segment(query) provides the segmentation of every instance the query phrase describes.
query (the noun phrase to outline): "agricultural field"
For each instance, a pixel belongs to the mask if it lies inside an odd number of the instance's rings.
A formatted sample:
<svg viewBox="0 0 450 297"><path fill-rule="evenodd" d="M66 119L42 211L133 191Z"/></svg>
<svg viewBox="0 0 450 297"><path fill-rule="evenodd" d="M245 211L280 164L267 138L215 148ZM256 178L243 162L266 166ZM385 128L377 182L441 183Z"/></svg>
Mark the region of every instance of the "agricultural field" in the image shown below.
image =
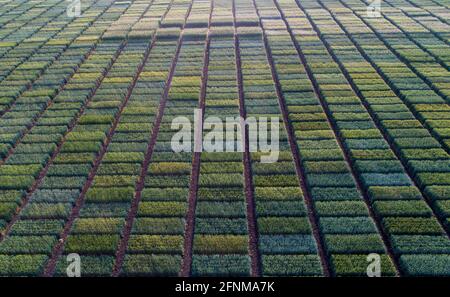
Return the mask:
<svg viewBox="0 0 450 297"><path fill-rule="evenodd" d="M383 0L378 8L369 0L80 0L79 13L72 6L78 1L54 0L0 0L0 276L68 276L72 259L79 262L82 276L450 276L450 0ZM253 149L251 134L262 131L250 125L232 127L231 139L219 140L222 124L226 117L249 119L271 118L268 143L278 143L275 162L263 162L269 151ZM186 136L213 140L216 150L173 149L181 127L188 127ZM204 128L199 133L195 122Z"/></svg>

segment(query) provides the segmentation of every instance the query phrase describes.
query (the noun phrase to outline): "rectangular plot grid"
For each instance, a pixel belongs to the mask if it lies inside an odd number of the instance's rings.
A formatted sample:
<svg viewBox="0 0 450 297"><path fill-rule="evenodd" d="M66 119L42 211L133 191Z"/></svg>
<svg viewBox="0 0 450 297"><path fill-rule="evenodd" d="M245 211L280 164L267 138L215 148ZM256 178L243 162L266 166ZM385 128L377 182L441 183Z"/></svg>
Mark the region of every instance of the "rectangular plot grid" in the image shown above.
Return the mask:
<svg viewBox="0 0 450 297"><path fill-rule="evenodd" d="M450 9L445 1L385 0L373 16L371 0L92 0L82 1L79 17L67 14L67 0L3 1L0 10L0 276L67 276L68 255L80 256L82 276L369 276L377 272L370 263L377 258L381 276L450 276ZM260 121L264 118L274 121L268 124L268 143L278 143L275 162L263 162ZM269 128L280 127L276 137ZM202 145L192 143L200 136ZM240 127L240 119L248 121Z"/></svg>

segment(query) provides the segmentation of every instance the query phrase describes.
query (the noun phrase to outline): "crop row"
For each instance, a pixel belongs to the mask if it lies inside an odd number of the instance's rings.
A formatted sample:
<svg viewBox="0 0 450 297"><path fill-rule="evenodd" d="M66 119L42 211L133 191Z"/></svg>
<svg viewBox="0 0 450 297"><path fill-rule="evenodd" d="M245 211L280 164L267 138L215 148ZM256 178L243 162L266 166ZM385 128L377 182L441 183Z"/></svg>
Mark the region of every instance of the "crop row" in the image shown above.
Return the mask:
<svg viewBox="0 0 450 297"><path fill-rule="evenodd" d="M81 147L75 146L71 149L62 148L62 152L55 158L49 169L49 174L33 194L28 205L20 214L20 220L12 227L11 235L1 242L2 247L8 246L7 250L13 253L17 252L14 247L24 246L24 241L40 241L47 239L46 244L40 243L40 247L45 246L45 251L41 248L37 250L30 248L28 252L35 254L50 254L55 243L63 225L63 220L50 242L48 234L46 237L31 235L26 236L21 234L13 235L17 227L29 220L28 224L32 225L47 224L50 220L67 218L85 180L82 176L72 174L77 172L86 175L90 168L94 153L84 153L86 144L82 143ZM45 135L49 133L58 135L53 141L51 150L34 153L15 154L9 158L4 166L13 166L36 165L44 167L50 158L50 154L55 148L57 143L63 138L68 129L67 124L68 118L44 116L42 119L48 123L38 124L33 128L30 135ZM61 93L61 101L56 102L49 111L54 110L58 113L64 112L75 116L91 91L96 85L83 83L82 88L71 92L71 96L65 96L66 92ZM118 48L118 44L105 45L97 46L96 52L88 60L91 65L97 65L94 69L100 77L101 72L112 62L101 57L111 59ZM69 148L74 141L86 141L105 134L99 133L75 131L67 136L67 144ZM35 176L17 176L18 180L27 178L27 184L12 183L13 187L22 190L29 188L34 181ZM32 265L34 274L42 270L46 257L42 257L44 261L37 267ZM34 141L31 147L41 147L40 142ZM51 171L55 171L59 175L52 176ZM79 166L84 161L88 166ZM64 98L71 101L64 103ZM59 189L55 187L62 187L67 189Z"/></svg>
<svg viewBox="0 0 450 297"><path fill-rule="evenodd" d="M355 50L334 50L346 36L344 34L334 35L328 34L319 39L317 35L311 34L311 40L307 41L303 38L296 38L311 69L320 91L328 107L332 121L336 123L340 137L364 189L369 196L375 215L380 218L383 228L389 237L395 257L400 257L400 264L407 273L418 273L420 267L425 263L414 260L413 256L403 257L407 254L448 253L448 240L446 235L434 213L424 201L420 192L411 181L404 167L415 166L410 162L401 162L391 150L388 141L392 141L391 146L399 152L411 152L407 159L424 159L423 162L427 162L425 155L431 150L438 150L438 143L430 136L411 139L403 133L397 133L393 137L390 132L400 128L409 128L399 124L385 129L384 124L394 121L401 122L393 116L386 117L391 111L382 107L393 106L393 100L400 100L394 96L384 98L366 91L375 81L353 80L356 89L352 88L341 73L339 66L345 69L350 78L373 76L375 71L366 66L363 70L355 65L364 65L363 57L357 55ZM325 15L315 15L305 8L306 14L313 20L320 32L337 30ZM348 133L340 122L339 113L344 113L351 111L347 116L354 114L359 121L365 124L364 129L356 121L348 118L349 127L360 127L361 134ZM333 93L347 94L349 102L334 109L333 96L329 94L330 86ZM328 75L334 74L333 81L327 85L327 80L320 77L321 72ZM420 238L427 243L423 246L408 247L408 243L420 241ZM315 44L316 54L309 50L312 40L319 41ZM445 179L430 179L428 183L445 183ZM335 63L327 51L326 45L328 45L338 63ZM420 273L429 274L436 268L431 266L430 270L425 269ZM420 144L425 142L435 145L431 148ZM377 128L391 137L384 138ZM368 114L360 100L368 106ZM365 119L359 118L357 114L365 114ZM369 115L373 116L377 123L372 122ZM443 262L447 261L445 256L436 256L442 258ZM359 94L359 98L351 93L354 91ZM401 159L405 158L403 153L399 153ZM307 23L299 28L309 27ZM419 257L422 261L430 258ZM417 184L423 186L419 178ZM358 144L359 138L364 146ZM436 269L435 273L444 273ZM446 156L444 152L439 156ZM445 165L439 167L444 170ZM382 101L389 98L388 102ZM360 149L365 149L364 154ZM421 149L425 154L420 154Z"/></svg>
<svg viewBox="0 0 450 297"><path fill-rule="evenodd" d="M389 16L389 11L382 14L385 18L380 21L375 23L364 17L365 14L355 10L354 13L362 19L367 26L375 32L383 41L386 46L419 77L425 81L429 85L428 89L432 90L444 98L448 103L450 93L449 86L442 79L449 75L448 65L445 65L441 59L436 57L423 46L415 38L399 28L396 24ZM429 34L429 38L432 43L437 45L440 40L431 34Z"/></svg>
<svg viewBox="0 0 450 297"><path fill-rule="evenodd" d="M74 222L71 230L67 237L67 241L64 251L65 255L75 251L90 262L84 269L86 275L111 275L115 264L116 252L119 246L125 225L125 219L130 209L139 177L153 127L155 117L162 94L171 59L174 54L175 42L167 43L157 37L154 43L148 50L148 41L132 38L129 44L134 47L129 57L123 56L123 61L117 65L117 76L111 71L111 78L128 76L134 76L137 82L127 88L130 97L120 112L120 116L105 153L98 169L95 173L91 187L87 191L84 204L81 208L80 215ZM134 75L129 66L131 57L143 54L149 50L147 60L139 63L145 63L142 68L138 68L138 73ZM172 7L170 2L157 2L152 3L158 6L149 8L162 20ZM64 274L65 257L60 257L56 272ZM162 70L159 76L153 77L146 75L157 70ZM114 222L114 228L104 228L103 225L109 226L110 219ZM81 229L77 229L78 224L82 224L86 220L87 224ZM118 194L113 196L108 193L112 191Z"/></svg>
<svg viewBox="0 0 450 297"><path fill-rule="evenodd" d="M289 112L289 118L292 124L305 172L305 176L317 214L321 233L327 256L331 262L331 273L340 275L365 273L364 266L360 266L368 253L382 253L383 274L393 274L393 268L389 258L385 255L386 251L374 221L368 211L365 203L345 160L340 146L336 141L336 133L331 126L330 121L310 81L306 68L299 56L282 20L272 21L263 21L264 30L278 30L276 34L268 35L268 44L270 48L270 56L274 61L276 74ZM265 7L262 3L260 9L267 8L272 8L272 15L276 14L277 8L271 3L267 3ZM331 71L320 67L313 70L319 74L328 74ZM346 97L338 88L337 95L330 95L332 101L336 97ZM335 111L345 116L351 116L344 111ZM343 117L339 119L345 124L349 119ZM292 18L299 12L290 10ZM303 29L297 21L295 28ZM302 36L302 40L307 40L307 36ZM335 82L329 82L331 86Z"/></svg>
<svg viewBox="0 0 450 297"><path fill-rule="evenodd" d="M56 52L54 57L50 60L54 61L39 78L32 84L30 88L17 97L13 105L8 108L3 115L0 121L4 135L2 135L0 147L0 154L2 158L7 159L16 146L22 141L33 141L36 139L28 134L33 125L37 123L59 93L63 85L70 79L73 81L86 81L95 79L95 75L91 75L87 77L77 72L78 68L86 59L86 55L93 51L97 42L97 34L101 34L106 29L107 25L103 23L96 23L87 30L89 24L84 24L80 29L73 32L65 32L64 36L71 37L71 43L67 46L61 48L66 48L64 52ZM104 7L96 13L94 20L99 20L100 17L107 18L112 16L110 10L106 11L107 7ZM49 46L49 48L59 49L61 46ZM29 74L30 70L23 70L25 72Z"/></svg>
<svg viewBox="0 0 450 297"><path fill-rule="evenodd" d="M414 0L407 0L400 3L396 3L392 1L386 1L391 5L399 9L405 13L426 28L432 32L439 38L445 39L448 35L449 22L445 16L446 10L449 6L445 6L443 2L433 1L426 1L426 2ZM418 10L419 12L410 11L413 10Z"/></svg>
<svg viewBox="0 0 450 297"><path fill-rule="evenodd" d="M448 68L449 64L448 56L445 52L447 46L444 39L438 32L422 23L421 24L420 18L416 19L403 10L403 6L398 7L393 3L385 2L389 5L387 13L383 14L386 19L405 33L409 39L428 54L435 58L437 62L443 66ZM351 3L352 9L358 9L363 6L365 6L365 2L357 2L355 3Z"/></svg>
<svg viewBox="0 0 450 297"><path fill-rule="evenodd" d="M21 0L14 1L12 0L6 0L8 1L4 1L2 6L0 9L0 15L1 17L0 24L2 27L10 22L16 17L15 11L24 12L28 10L34 6L38 4L41 4L42 1L36 1L32 3L27 2L29 1Z"/></svg>
<svg viewBox="0 0 450 297"><path fill-rule="evenodd" d="M20 201L22 194L18 192L14 195L7 193L11 190L24 191L30 188L47 163L66 132L73 117L83 105L87 97L94 87L98 78L102 77L102 72L108 64L106 53L114 48L107 44L99 47L95 53L84 60L82 54L75 50L73 59L69 54L67 61L78 63L86 62L76 73L90 72L89 80L77 79L77 74L73 75L73 79L65 85L65 90L59 93L53 100L53 106L48 104L50 98L34 94L30 90L30 97L24 97L23 101L16 105L16 109L11 111L11 117L8 112L2 120L2 140L5 151L9 150L11 145L15 145L14 156L9 155L0 168L1 190L6 192L7 197L1 201L10 204L2 206L1 219L9 222ZM67 75L72 75L74 65L64 63L61 65L57 64L55 68ZM92 32L105 29L104 25L95 23L92 27ZM86 50L91 49L96 44L91 41L80 46ZM28 117L37 116L41 118L28 128L32 120ZM55 90L60 83L56 81L55 85L48 85ZM86 88L80 88L83 84L87 84ZM80 98L78 102L74 100L76 96ZM19 115L18 119L13 119L14 115Z"/></svg>
<svg viewBox="0 0 450 297"><path fill-rule="evenodd" d="M260 154L252 154L252 167L257 223L259 235L259 247L262 269L262 275L321 275L323 271L316 244L316 239L313 235L304 196L308 194L303 192L300 185L306 181L298 181L302 178L297 176L292 152L289 145L287 133L282 121L280 123L280 137L278 162L271 164L260 163ZM239 42L242 65L244 96L247 116L261 116L282 118L274 82L272 78L260 29L258 34L251 35L239 34ZM255 15L259 19L252 1L238 1L237 11L243 10Z"/></svg>
<svg viewBox="0 0 450 297"><path fill-rule="evenodd" d="M212 153L202 153L197 198L192 266L192 275L250 275L249 239L248 235L242 158L244 154L222 152L226 144L219 140L217 147L220 152ZM216 1L214 11L212 16L211 39L204 115L207 119L204 124L205 134L213 128L223 128L211 126L211 118L215 117L223 121L228 117L236 118L240 116L238 89L236 71L234 40L232 36L217 36L218 28L223 32L232 31L233 16L230 2ZM235 141L243 141L240 133L236 130ZM230 145L233 140L227 139Z"/></svg>
<svg viewBox="0 0 450 297"><path fill-rule="evenodd" d="M188 206L186 202L189 192L192 154L188 152L184 153L173 153L171 146L171 138L177 131L171 128L172 119L178 116L185 116L192 119L192 110L198 106L200 90L200 85L205 47L204 41L196 41L179 35L167 36L164 29L175 28L178 23L184 24L196 12L201 14L209 13L209 3L194 1L192 3L182 2L167 14L166 19L172 22L163 22L163 40L167 40L165 52L167 55L148 65L150 73L160 71L161 78L165 80L169 74L169 69L174 68L170 80L170 90L167 95L162 118L151 157L150 165L142 177L144 185L141 191L141 197L126 248L123 264L120 271L121 275L158 276L168 275L175 276L179 274L182 264L185 224L185 218Z"/></svg>
<svg viewBox="0 0 450 297"><path fill-rule="evenodd" d="M52 18L50 17L60 15L64 10L64 6L61 1L35 1L26 3L18 1L19 7L15 7L9 11L5 11L2 15L2 31L0 35L0 39L5 48L2 50L2 54L19 44L19 42L33 35L36 30L40 28L35 26L39 25L43 25L48 21L45 19L40 19L45 17ZM7 4L2 8L7 9Z"/></svg>
<svg viewBox="0 0 450 297"><path fill-rule="evenodd" d="M13 32L2 39L4 52L0 54L2 59L2 64L0 68L0 78L2 94L6 99L10 98L12 99L26 87L25 79L30 78L51 63L50 55L45 55L45 53L52 53L52 48L42 48L52 44L51 39L66 28L74 20L65 16L65 4L61 1L51 1L50 3L54 5L47 8L36 10L38 18L25 21L25 24L17 23L20 27L15 27ZM85 8L89 8L95 1L89 1ZM53 47L58 46L58 44L53 44Z"/></svg>
<svg viewBox="0 0 450 297"><path fill-rule="evenodd" d="M141 62L143 54L148 47L148 41L130 43L120 52L122 41L106 41L97 46L96 50L80 68L79 73L97 73L97 77L103 81L97 89L98 81L94 79L69 82L66 87L50 110L55 110L63 115L43 118L60 119L60 131L67 131L68 126L61 126L68 122L67 116L75 116L76 125L64 137L64 141L61 145L60 152L49 167L47 174L35 191L28 204L21 213L21 217L17 224L45 224L50 220L57 219L61 225L57 234L62 233L62 226L68 223L68 219L73 217L75 201L79 198L81 190L86 182L94 160L104 142L113 121L118 114L120 106L126 98L126 94L131 85L136 68ZM20 234L14 235L16 223L11 230L11 235L1 243L5 246L25 246L27 241L36 243L36 250L30 249L25 253L36 254L46 254L45 259L50 255L57 239L55 232L49 234L37 236L30 234L26 235ZM118 181L124 183L130 182L130 178L115 177L111 178L107 177L95 185L109 185ZM112 152L104 158L104 163L113 162L119 157L123 158L120 152ZM102 204L96 204L89 208L84 208L84 212L102 213ZM29 267L36 273L43 270L44 261L38 266ZM76 116L80 107L89 102L89 104L80 117ZM129 125L117 126L119 131L128 132ZM120 212L120 207L114 208L114 205L103 204L113 211ZM111 68L111 59L116 53L120 54ZM101 78L106 67L110 68L105 78ZM88 98L95 87L95 94L92 98ZM58 123L48 123L52 127L57 127ZM70 248L72 240L70 236L67 244ZM14 253L14 248L6 248L7 251ZM39 128L39 123L32 131ZM15 155L7 161L14 160ZM100 250L103 244L98 244ZM28 153L27 160L31 159ZM125 205L123 212L127 210Z"/></svg>
<svg viewBox="0 0 450 297"><path fill-rule="evenodd" d="M409 62L405 60L405 54L397 53L386 37L380 34L374 36L373 32L378 33L375 27L372 31L368 26L364 35L357 32L353 35L352 28L356 28L367 25L359 17L353 14L348 14L349 18L342 19L341 14L335 13L330 10L337 22L343 25L350 37L358 46L369 59L370 63L375 67L386 83L381 86L376 85L377 90L364 90L366 93L386 97L398 95L402 99L413 114L408 113L406 109L404 114L399 110L398 116L393 120L409 120L417 118L431 133L440 143L448 153L449 152L448 139L448 134L445 128L448 121L448 101L445 99L446 95L434 90L427 85L427 81L432 84L433 82L439 83L442 77L448 76L448 71L444 69L440 70L441 66L437 65L433 66L431 61L424 61L422 66L416 65L431 74L429 79L419 77L411 70L412 66L408 67ZM445 84L441 91L445 91ZM400 43L406 44L407 40ZM400 37L395 34L397 40Z"/></svg>

